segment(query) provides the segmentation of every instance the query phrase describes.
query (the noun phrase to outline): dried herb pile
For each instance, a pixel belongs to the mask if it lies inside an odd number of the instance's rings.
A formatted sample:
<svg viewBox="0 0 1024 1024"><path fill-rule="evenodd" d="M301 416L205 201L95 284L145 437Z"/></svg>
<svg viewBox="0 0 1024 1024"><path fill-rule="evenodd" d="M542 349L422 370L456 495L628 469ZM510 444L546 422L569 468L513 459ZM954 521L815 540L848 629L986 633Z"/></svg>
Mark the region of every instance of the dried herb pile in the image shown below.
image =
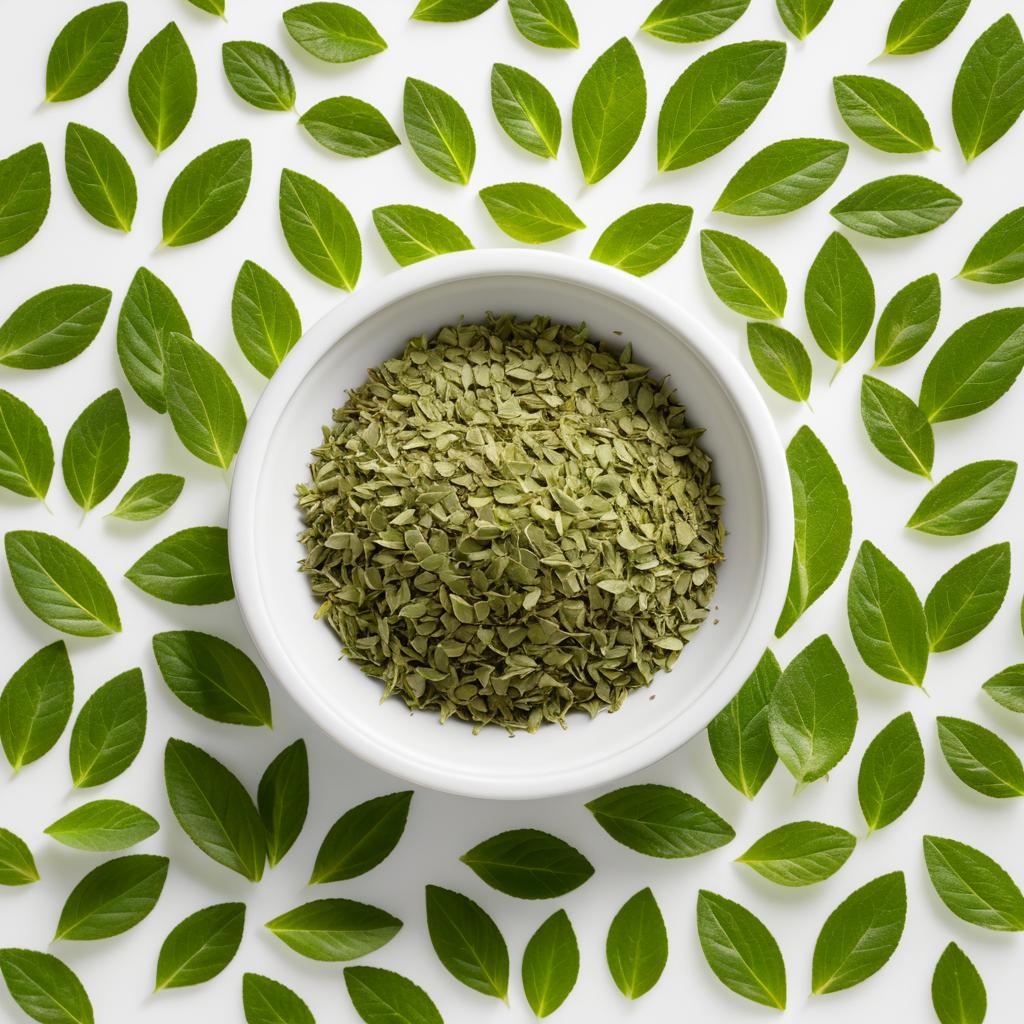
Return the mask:
<svg viewBox="0 0 1024 1024"><path fill-rule="evenodd" d="M569 710L616 710L631 690L648 684L657 670L669 668L708 614L722 552L721 498L706 455L667 382L654 380L626 346L618 355L589 339L586 328L489 314L484 323L445 327L434 338L413 338L400 358L388 360L336 411L311 464L312 484L297 487L306 522L304 570L322 603L317 614L336 629L348 657L414 708L439 710L440 716L533 731L546 721L563 723Z"/></svg>

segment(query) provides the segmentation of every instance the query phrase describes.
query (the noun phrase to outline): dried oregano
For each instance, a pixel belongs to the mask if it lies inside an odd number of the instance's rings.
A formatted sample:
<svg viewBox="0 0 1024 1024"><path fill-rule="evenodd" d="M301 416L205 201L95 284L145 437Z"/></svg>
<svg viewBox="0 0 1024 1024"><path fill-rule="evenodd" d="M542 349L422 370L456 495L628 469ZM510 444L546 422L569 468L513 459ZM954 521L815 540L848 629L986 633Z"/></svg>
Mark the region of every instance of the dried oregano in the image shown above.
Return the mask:
<svg viewBox="0 0 1024 1024"><path fill-rule="evenodd" d="M308 528L300 535L308 553L301 565L321 603L318 613L338 632L348 657L414 708L437 708L441 716L534 731L544 720L562 723L570 709L616 710L630 690L649 684L657 670L669 668L708 613L722 551L721 497L706 454L697 444L702 431L689 426L668 382L653 379L627 346L617 355L588 338L587 328L489 314L484 323L445 327L433 338L413 338L400 357L385 361L335 412L311 463L312 484L296 488Z"/></svg>

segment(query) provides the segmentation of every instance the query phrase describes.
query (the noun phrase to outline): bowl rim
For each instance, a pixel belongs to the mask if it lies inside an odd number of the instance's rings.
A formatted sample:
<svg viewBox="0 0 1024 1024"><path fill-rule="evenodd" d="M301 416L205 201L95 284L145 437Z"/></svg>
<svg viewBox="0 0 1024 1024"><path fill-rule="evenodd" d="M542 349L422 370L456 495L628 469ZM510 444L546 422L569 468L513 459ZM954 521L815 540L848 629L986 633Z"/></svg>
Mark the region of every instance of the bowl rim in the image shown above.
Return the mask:
<svg viewBox="0 0 1024 1024"><path fill-rule="evenodd" d="M736 694L759 661L772 635L789 581L794 533L789 471L782 442L775 423L753 380L734 354L698 319L656 287L617 268L561 253L508 248L464 251L437 256L391 273L339 303L306 332L272 376L250 416L235 463L229 498L228 539L230 564L238 605L249 637L275 678L317 726L357 757L394 776L451 794L494 799L529 799L551 797L600 786L656 763L697 735ZM718 676L689 707L650 736L581 773L562 770L525 779L484 777L468 765L460 772L427 759L409 760L382 746L327 709L314 683L297 672L278 637L261 594L254 529L256 505L265 450L293 394L321 358L349 332L390 304L438 286L465 279L507 275L553 279L600 292L661 322L704 361L728 395L749 438L764 495L765 561L751 619Z"/></svg>

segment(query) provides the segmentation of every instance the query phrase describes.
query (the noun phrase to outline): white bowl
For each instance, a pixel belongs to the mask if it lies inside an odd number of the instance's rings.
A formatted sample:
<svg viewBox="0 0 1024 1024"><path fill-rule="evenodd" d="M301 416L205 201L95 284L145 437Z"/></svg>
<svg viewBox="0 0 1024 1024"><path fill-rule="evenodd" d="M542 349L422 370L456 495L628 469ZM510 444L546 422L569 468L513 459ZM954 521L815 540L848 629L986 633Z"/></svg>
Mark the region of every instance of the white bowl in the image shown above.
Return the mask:
<svg viewBox="0 0 1024 1024"><path fill-rule="evenodd" d="M772 634L788 583L793 533L788 469L774 423L747 373L721 342L664 294L615 268L562 255L524 250L479 250L437 257L395 273L346 299L306 334L271 379L248 424L234 472L229 515L230 559L238 600L251 637L272 672L319 726L360 758L409 781L454 793L487 798L539 798L599 785L648 766L692 738L732 698L756 664ZM297 565L303 551L296 538L302 524L294 494L295 484L308 480L309 451L321 441L321 427L371 367L400 352L406 340L460 319L479 319L487 311L544 314L563 322L587 322L596 338L633 341L635 359L672 378L690 423L707 428L703 441L725 498L726 545L712 614L669 673L660 673L648 690L635 691L614 714L571 716L567 731L549 723L534 734L509 735L493 726L475 735L467 724L451 720L441 726L434 711L411 712L398 696L381 702L381 684L340 656L339 640L327 624L313 619L317 603Z"/></svg>

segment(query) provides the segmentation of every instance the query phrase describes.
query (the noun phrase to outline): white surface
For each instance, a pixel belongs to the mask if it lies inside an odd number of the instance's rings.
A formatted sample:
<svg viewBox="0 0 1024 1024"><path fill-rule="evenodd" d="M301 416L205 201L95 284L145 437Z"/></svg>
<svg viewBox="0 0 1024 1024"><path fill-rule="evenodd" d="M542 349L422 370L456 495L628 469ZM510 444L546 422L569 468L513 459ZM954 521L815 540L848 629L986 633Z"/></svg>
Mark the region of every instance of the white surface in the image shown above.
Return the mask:
<svg viewBox="0 0 1024 1024"><path fill-rule="evenodd" d="M370 210L381 203L416 202L448 213L483 247L508 243L481 209L475 188L521 178L550 186L571 202L592 228L551 247L585 256L605 223L640 202L674 200L695 206L694 232L679 256L649 279L699 313L737 353L744 351L743 322L719 305L702 278L696 232L705 223L748 237L775 258L792 289L787 325L809 341L800 295L808 264L833 226L827 207L865 180L901 170L928 173L965 197L962 211L934 234L904 241L854 240L875 277L880 305L911 278L936 270L945 290L941 326L925 353L883 375L912 394L936 345L969 316L1021 301L1024 285L990 288L951 280L977 236L1019 200L1024 123L966 168L949 123L949 98L958 62L981 31L1015 4L977 0L954 35L933 53L866 63L881 50L891 0L842 0L805 44L792 44L781 86L754 128L721 154L691 169L655 176L656 112L669 85L694 55L722 42L785 35L770 1L759 0L725 37L690 49L636 36L649 84L650 111L640 142L625 164L596 186L583 188L570 140L557 163L537 161L502 136L490 113L487 80L493 59L526 67L547 82L566 113L583 70L618 36L634 33L650 3L574 0L584 45L579 52L544 52L517 37L501 4L476 21L448 26L407 23L412 0L362 3L392 47L382 55L346 68L318 65L289 42L278 17L283 4L233 2L227 25L177 0L134 2L125 58L101 89L72 103L41 109L43 70L49 42L79 5L67 0L25 6L6 2L0 65L4 153L44 140L53 167L54 198L47 222L29 246L0 262L3 313L45 286L78 280L110 286L117 308L135 268L143 262L175 289L201 342L222 358L252 407L262 382L236 349L228 321L231 287L241 261L251 256L285 281L309 326L340 299L296 265L281 240L276 213L277 181L283 163L325 182L347 202L365 236L364 284L394 268L371 228ZM583 966L579 986L554 1020L566 1022L764 1021L772 1014L723 990L702 961L693 924L695 892L703 886L737 899L761 916L778 937L789 967L791 1021L854 1024L873 1018L928 1024L930 970L950 937L962 943L989 983L991 1024L1018 1019L1024 990L1022 937L986 932L953 919L930 890L920 852L921 834L932 831L978 844L1023 880L1024 806L979 797L953 779L937 751L935 714L961 714L995 728L1021 751L1024 727L978 693L981 681L1024 655L1019 619L1021 576L1015 571L1006 605L981 638L932 660L928 697L878 678L861 665L845 624L846 573L775 649L783 663L821 631L830 631L851 668L862 716L853 751L831 775L793 798L791 780L780 767L751 806L718 776L703 736L637 778L679 785L706 800L736 826L739 838L724 850L687 862L653 862L616 845L592 822L579 797L511 805L417 793L405 838L392 858L362 879L321 887L315 895L344 895L380 904L407 922L399 937L367 961L405 971L432 994L449 1024L530 1020L515 980L511 1010L462 988L437 963L426 936L421 895L427 881L458 888L481 902L502 926L516 966L528 936L556 906L565 905L580 937ZM101 791L70 793L66 735L48 757L0 783L0 820L31 842L44 882L0 893L0 943L47 949L66 892L100 857L60 848L40 830L72 807L99 795L131 799L159 815L163 829L141 849L169 853L174 861L163 897L151 917L121 938L54 947L81 974L104 1024L176 1024L183 1020L240 1024L240 973L256 969L286 982L305 996L321 1022L355 1022L337 967L302 961L259 926L275 914L314 895L305 885L317 845L336 816L359 800L397 788L395 781L337 749L274 687L275 731L245 730L204 721L176 702L160 681L148 645L154 631L179 627L207 629L246 644L236 608L178 608L148 599L118 577L151 543L181 527L225 521L227 493L222 474L188 457L163 419L142 406L120 376L111 314L95 344L71 364L37 374L0 369L0 385L22 395L44 416L58 445L79 410L106 387L121 386L133 425L132 457L124 485L155 469L185 472L190 482L169 516L150 525L113 523L94 511L83 525L57 474L51 492L52 520L33 505L0 491L4 527L49 529L82 546L114 583L126 629L110 641L70 640L78 707L97 685L128 666L142 665L150 701L150 730L137 763ZM301 110L327 96L349 93L368 98L400 125L401 79L409 73L449 88L467 107L477 132L480 158L469 189L427 175L405 146L367 161L348 161L315 147L288 116L248 109L229 92L220 68L220 43L230 39L263 39L285 55L296 76ZM171 734L202 744L235 769L252 788L270 757L300 734L310 745L314 793L308 826L285 862L255 887L210 861L187 841L171 817L161 786L162 748ZM815 351L814 413L768 395L784 440L808 421L838 459L854 498L854 544L870 537L904 568L923 594L954 561L987 544L1010 539L1019 560L1024 488L1019 482L1005 510L981 532L958 540L921 537L902 528L927 484L885 463L865 439L858 415L859 377L871 363L870 340L829 390L830 363ZM787 820L816 817L864 833L854 791L860 754L879 727L906 708L914 711L929 759L924 788L905 818L865 842L835 878L805 891L782 891L730 862L756 837ZM884 972L848 992L808 1000L811 951L823 918L856 886L897 866L907 872L910 907L904 941ZM816 205L779 220L762 222L707 214L728 176L756 150L780 138L811 134L850 140L851 156L837 186ZM179 250L156 252L163 195L180 167L209 145L243 134L254 141L253 187L237 222L210 240ZM480 839L514 825L546 828L577 844L598 867L595 878L561 902L520 904L488 890L456 858ZM125 94L130 60L171 17L182 27L198 64L200 100L193 123L169 150L156 159L131 119ZM889 158L850 138L833 107L831 75L868 70L908 88L928 114L941 152ZM204 904L236 897L249 901L248 925L240 955L223 975L201 988L150 995L156 952L173 923ZM129 238L107 231L80 211L62 175L63 134L68 119L100 129L121 145L139 177L140 210ZM626 1005L606 974L602 948L608 922L626 897L650 883L670 927L670 960L660 984L636 1005ZM1020 458L1024 422L1020 384L991 411L937 428L936 478L975 458ZM0 678L55 635L21 607L5 570L0 577L5 620ZM21 1020L6 994L0 993L0 1021Z"/></svg>

